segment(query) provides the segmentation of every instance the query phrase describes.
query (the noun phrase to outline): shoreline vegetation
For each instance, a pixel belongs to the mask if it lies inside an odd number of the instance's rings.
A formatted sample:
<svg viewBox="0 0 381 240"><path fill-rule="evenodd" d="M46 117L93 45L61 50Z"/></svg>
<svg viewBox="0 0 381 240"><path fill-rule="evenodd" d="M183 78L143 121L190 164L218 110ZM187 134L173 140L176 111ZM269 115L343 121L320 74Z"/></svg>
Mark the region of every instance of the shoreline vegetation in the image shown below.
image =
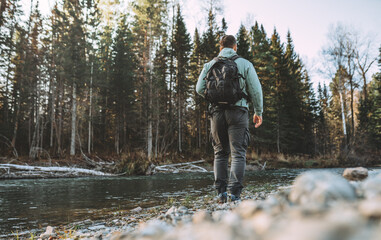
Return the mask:
<svg viewBox="0 0 381 240"><path fill-rule="evenodd" d="M166 173L191 172L207 172L213 170L213 160L211 156L205 158L201 157L197 161L191 160L181 155L172 156L165 160L148 161L142 156L137 158L137 154L123 155L116 157L112 156L106 158L102 158L96 155L92 156L87 156L83 153L82 156L59 159L41 159L32 160L27 157L8 158L4 157L0 158L0 179L41 178L77 177L86 176L94 176L149 175L161 172ZM250 171L261 170L271 170L285 168L323 168L356 167L360 166L369 167L376 167L381 165L381 158L376 155L371 156L353 154L329 156L319 156L313 157L306 155L297 155L275 154L274 153L258 155L252 151L247 154L247 163L246 170Z"/></svg>
<svg viewBox="0 0 381 240"><path fill-rule="evenodd" d="M260 188L245 188L242 195L242 202L233 203L217 204L213 195L209 194L204 196L175 199L171 198L163 205L144 208L140 206L130 210L115 211L98 220L86 220L69 224L55 229L50 226L35 233L19 233L12 235L22 239L24 235L30 239L111 239L115 240L140 239L182 239L186 236L190 239L237 239L286 240L291 239L296 240L309 239L313 240L334 239L345 239L352 240L367 239L371 240L379 239L381 233L377 227L381 221L381 208L378 203L381 197L379 187L381 183L381 175L379 171L372 174L368 177L368 170L364 168L353 168L345 170L342 176L330 172L318 171L311 171L303 173L296 178L292 185L282 186L264 186Z"/></svg>

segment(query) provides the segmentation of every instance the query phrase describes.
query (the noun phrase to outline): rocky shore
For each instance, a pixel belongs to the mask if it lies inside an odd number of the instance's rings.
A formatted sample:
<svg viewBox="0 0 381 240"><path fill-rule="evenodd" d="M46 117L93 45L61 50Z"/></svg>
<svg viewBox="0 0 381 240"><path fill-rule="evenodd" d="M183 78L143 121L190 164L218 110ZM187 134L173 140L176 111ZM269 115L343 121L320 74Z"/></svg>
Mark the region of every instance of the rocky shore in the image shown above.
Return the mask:
<svg viewBox="0 0 381 240"><path fill-rule="evenodd" d="M40 239L64 238L69 239L111 239L115 240L142 239L152 239L156 240L165 239L244 239L279 240L381 240L381 174L366 178L368 174L367 169L347 169L344 173L345 178L333 173L321 171L312 171L304 173L297 177L292 186L275 191L254 193L249 191L244 192L242 202L236 203L216 204L212 195L203 196L196 199L184 199L179 202L168 202L165 206L143 209L139 207L125 213L117 213L107 221L101 222L88 222L74 223L63 231L55 231L49 227L45 233L40 235Z"/></svg>

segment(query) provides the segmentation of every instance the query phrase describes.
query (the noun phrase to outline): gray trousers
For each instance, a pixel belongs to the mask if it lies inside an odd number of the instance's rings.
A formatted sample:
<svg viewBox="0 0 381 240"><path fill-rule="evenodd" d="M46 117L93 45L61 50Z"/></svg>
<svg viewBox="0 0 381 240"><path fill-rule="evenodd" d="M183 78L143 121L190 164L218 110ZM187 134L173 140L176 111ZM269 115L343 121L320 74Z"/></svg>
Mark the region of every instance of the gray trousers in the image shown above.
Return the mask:
<svg viewBox="0 0 381 240"><path fill-rule="evenodd" d="M215 186L219 194L226 191L228 187L230 192L236 196L240 196L244 184L242 184L246 165L246 151L250 140L250 136L248 128L248 110L245 108L234 108L230 109L218 109L213 111L211 118L211 125L212 143L214 150L214 166ZM229 180L228 177L228 163L230 154L231 156L231 166Z"/></svg>

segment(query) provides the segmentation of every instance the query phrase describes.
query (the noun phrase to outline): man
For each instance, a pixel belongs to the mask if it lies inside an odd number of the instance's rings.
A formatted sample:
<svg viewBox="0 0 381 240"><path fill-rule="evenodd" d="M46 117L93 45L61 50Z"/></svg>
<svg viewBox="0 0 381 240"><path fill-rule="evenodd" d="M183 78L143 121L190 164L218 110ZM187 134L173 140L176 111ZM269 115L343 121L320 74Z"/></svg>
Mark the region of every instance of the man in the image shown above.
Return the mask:
<svg viewBox="0 0 381 240"><path fill-rule="evenodd" d="M240 57L236 58L237 45L235 37L231 35L225 35L220 42L220 52L217 58L205 64L197 82L196 90L201 96L206 97L207 89L207 81L206 77L213 65L220 59L233 59L238 69L239 83L243 92L249 98L242 98L235 103L228 106L221 106L215 103L211 107L211 123L212 143L214 150L214 168L215 184L218 194L218 202L223 203L227 202L228 195L226 190L230 190L230 197L231 201L235 201L240 200L240 195L243 187L242 183L246 164L246 151L250 140L250 136L248 126L248 99L253 103L255 113L252 119L257 129L262 123L262 111L263 107L262 88L255 70L252 64L247 60ZM230 175L228 179L228 161L231 153L231 164Z"/></svg>

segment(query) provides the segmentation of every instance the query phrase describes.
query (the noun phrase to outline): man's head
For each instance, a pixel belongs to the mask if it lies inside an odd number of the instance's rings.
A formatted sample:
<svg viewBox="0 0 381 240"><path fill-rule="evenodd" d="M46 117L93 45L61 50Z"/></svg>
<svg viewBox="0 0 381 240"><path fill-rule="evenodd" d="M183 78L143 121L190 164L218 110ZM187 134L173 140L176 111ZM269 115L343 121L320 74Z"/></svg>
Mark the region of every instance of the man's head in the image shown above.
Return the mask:
<svg viewBox="0 0 381 240"><path fill-rule="evenodd" d="M237 43L235 37L232 35L226 35L222 37L220 41L220 50L222 50L224 48L231 48L235 50L236 52L237 50Z"/></svg>

